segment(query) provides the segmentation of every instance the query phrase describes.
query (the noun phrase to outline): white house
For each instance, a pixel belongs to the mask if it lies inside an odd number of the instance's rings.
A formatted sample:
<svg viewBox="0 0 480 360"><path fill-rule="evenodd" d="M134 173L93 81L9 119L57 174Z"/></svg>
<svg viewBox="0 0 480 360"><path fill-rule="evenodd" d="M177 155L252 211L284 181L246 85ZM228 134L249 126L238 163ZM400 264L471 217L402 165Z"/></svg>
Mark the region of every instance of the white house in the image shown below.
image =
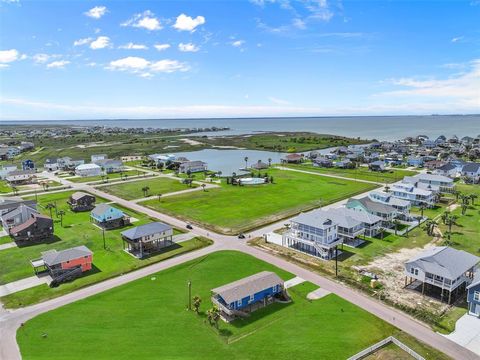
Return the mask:
<svg viewBox="0 0 480 360"><path fill-rule="evenodd" d="M391 192L394 197L405 200L410 201L412 205L420 206L419 205L433 206L435 202L435 196L433 191L423 189L419 188L412 184L402 182L393 184L391 188Z"/></svg>
<svg viewBox="0 0 480 360"><path fill-rule="evenodd" d="M475 163L472 162L465 164L462 169L462 176L468 177L471 181L475 182L479 182L480 178L480 163Z"/></svg>
<svg viewBox="0 0 480 360"><path fill-rule="evenodd" d="M16 170L11 172L6 176L5 180L9 183L14 185L19 184L28 184L34 182L35 178L36 178L35 173L35 171L31 170Z"/></svg>
<svg viewBox="0 0 480 360"><path fill-rule="evenodd" d="M8 174L19 169L17 167L16 165L3 165L0 169L0 179L2 179L2 180L6 178Z"/></svg>
<svg viewBox="0 0 480 360"><path fill-rule="evenodd" d="M192 172L190 173L206 171L207 169L207 165L205 162L199 161L188 161L180 164L179 169L179 173L183 173Z"/></svg>
<svg viewBox="0 0 480 360"><path fill-rule="evenodd" d="M93 154L95 155L91 155L91 162L94 163L99 160L102 160L107 159L107 155L105 154Z"/></svg>
<svg viewBox="0 0 480 360"><path fill-rule="evenodd" d="M75 170L76 175L84 177L93 176L99 176L103 174L101 167L95 164L83 164L76 167Z"/></svg>

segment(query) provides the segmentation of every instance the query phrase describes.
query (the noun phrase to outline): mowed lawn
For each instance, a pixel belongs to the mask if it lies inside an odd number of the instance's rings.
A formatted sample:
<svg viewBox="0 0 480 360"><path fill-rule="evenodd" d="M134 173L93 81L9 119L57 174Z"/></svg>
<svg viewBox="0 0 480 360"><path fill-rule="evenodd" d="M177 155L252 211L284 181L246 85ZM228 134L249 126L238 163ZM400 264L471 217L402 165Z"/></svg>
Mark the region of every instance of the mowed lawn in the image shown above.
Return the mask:
<svg viewBox="0 0 480 360"><path fill-rule="evenodd" d="M80 183L87 182L100 181L104 179L113 180L117 180L125 176L127 176L127 181L129 177L142 175L146 173L140 170L129 170L121 173L119 173L121 172L108 174L102 179L102 176L79 177L74 177L66 180L73 182Z"/></svg>
<svg viewBox="0 0 480 360"><path fill-rule="evenodd" d="M152 208L185 219L226 234L235 234L242 231L246 231L274 221L282 219L300 212L321 206L373 189L375 185L345 180L335 179L285 170L277 170L271 169L267 173L274 178L274 184L269 184L246 186L235 186L222 184L221 188L217 188L169 197L161 200L151 200L141 203Z"/></svg>
<svg viewBox="0 0 480 360"><path fill-rule="evenodd" d="M24 359L51 359L53 353L57 359L268 359L344 359L390 335L396 336L427 358L434 359L444 359L443 355L425 347L389 324L333 294L314 301L307 300L306 295L317 287L310 283L298 285L288 290L294 302L287 304L276 303L257 311L245 320L237 320L228 325L220 321L218 332L207 323L205 313L211 306L210 289L265 270L274 271L284 279L292 279L293 275L243 253L223 250L175 267L43 314L29 321L17 331L17 339ZM192 295L199 295L202 299L199 316L186 310L188 300L187 281L192 281Z"/></svg>
<svg viewBox="0 0 480 360"><path fill-rule="evenodd" d="M63 220L63 228L53 210L55 225L54 239L48 243L35 243L31 245L0 250L0 285L35 275L29 260L39 258L42 252L51 249L61 250L81 245L85 245L94 252L93 258L94 269L75 281L64 284L57 288L51 289L45 285L39 286L3 297L2 301L9 307L16 307L48 298L60 295L86 285L100 281L141 267L184 252L208 245L208 241L201 239L194 239L174 245L147 259L139 260L124 252L120 232L128 228L105 231L105 237L106 249L103 248L103 240L102 231L90 222L90 212L71 212L66 202L72 192L61 192L38 196L39 205L44 206L48 203L56 203L59 209L66 211ZM126 209L114 204L117 207L138 220L132 223L130 227L154 221L146 216ZM97 204L105 201L97 197ZM42 209L42 213L49 214L48 210Z"/></svg>
<svg viewBox="0 0 480 360"><path fill-rule="evenodd" d="M409 170L399 169L394 169L383 172L377 172L369 170L367 167L359 167L355 169L326 168L316 167L309 163L305 164L295 165L292 164L288 165L282 165L293 169L297 169L315 172L322 174L341 176L348 178L372 181L382 183L393 183L402 180L406 176L412 176L418 174L418 172Z"/></svg>
<svg viewBox="0 0 480 360"><path fill-rule="evenodd" d="M149 187L149 190L147 196L150 196L186 190L190 188L187 184L182 184L179 180L163 177L157 177L152 179L114 184L110 186L103 186L100 190L118 196L124 199L130 200L143 198L145 197L142 188ZM199 185L193 184L191 188L197 187Z"/></svg>

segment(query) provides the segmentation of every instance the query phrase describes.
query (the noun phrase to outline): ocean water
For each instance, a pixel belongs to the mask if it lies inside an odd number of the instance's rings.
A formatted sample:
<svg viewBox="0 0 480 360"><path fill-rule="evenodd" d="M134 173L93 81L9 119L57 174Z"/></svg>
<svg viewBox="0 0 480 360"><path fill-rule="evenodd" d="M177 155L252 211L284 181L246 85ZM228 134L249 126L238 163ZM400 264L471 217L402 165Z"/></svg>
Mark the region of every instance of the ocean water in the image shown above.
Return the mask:
<svg viewBox="0 0 480 360"><path fill-rule="evenodd" d="M2 121L1 124L55 124L78 125L99 125L125 127L180 128L230 127L228 131L207 134L214 136L236 134L243 134L270 131L304 131L380 140L394 140L408 136L415 136L420 134L435 138L440 135L450 136L457 135L458 137L469 136L475 137L480 135L480 115L432 115L428 116L374 116L340 117L255 118L201 119L139 119L97 120L33 121Z"/></svg>

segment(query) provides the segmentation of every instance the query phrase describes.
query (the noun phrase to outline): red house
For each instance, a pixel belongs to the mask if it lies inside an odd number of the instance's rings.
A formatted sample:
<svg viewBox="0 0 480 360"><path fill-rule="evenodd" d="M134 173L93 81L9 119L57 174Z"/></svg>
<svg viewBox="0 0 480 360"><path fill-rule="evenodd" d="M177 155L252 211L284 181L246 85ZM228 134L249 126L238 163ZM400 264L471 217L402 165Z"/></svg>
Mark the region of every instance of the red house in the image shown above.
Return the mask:
<svg viewBox="0 0 480 360"><path fill-rule="evenodd" d="M93 252L89 250L85 245L80 246L60 251L54 250L50 250L42 253L42 257L43 258L31 261L36 273L38 273L38 269L42 267L51 274L52 278L55 278L64 274L68 273L72 270L77 270L78 273L82 273L92 269Z"/></svg>

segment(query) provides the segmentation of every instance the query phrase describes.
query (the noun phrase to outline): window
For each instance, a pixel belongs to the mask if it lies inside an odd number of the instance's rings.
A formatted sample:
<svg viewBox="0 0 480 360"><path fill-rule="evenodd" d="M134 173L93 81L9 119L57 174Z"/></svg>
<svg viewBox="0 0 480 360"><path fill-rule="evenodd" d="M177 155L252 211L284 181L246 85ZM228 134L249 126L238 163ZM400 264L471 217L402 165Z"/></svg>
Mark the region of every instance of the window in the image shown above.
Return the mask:
<svg viewBox="0 0 480 360"><path fill-rule="evenodd" d="M242 305L242 300L241 299L237 301L237 307Z"/></svg>
<svg viewBox="0 0 480 360"><path fill-rule="evenodd" d="M475 301L480 301L480 293L479 291L475 291L474 293L474 297L473 297Z"/></svg>
<svg viewBox="0 0 480 360"><path fill-rule="evenodd" d="M274 293L277 292L277 285L274 285L272 288L272 290Z"/></svg>
<svg viewBox="0 0 480 360"><path fill-rule="evenodd" d="M411 274L416 275L418 275L418 269L414 268L411 268L410 270Z"/></svg>
<svg viewBox="0 0 480 360"><path fill-rule="evenodd" d="M249 301L251 304L254 300L254 295L250 295Z"/></svg>

